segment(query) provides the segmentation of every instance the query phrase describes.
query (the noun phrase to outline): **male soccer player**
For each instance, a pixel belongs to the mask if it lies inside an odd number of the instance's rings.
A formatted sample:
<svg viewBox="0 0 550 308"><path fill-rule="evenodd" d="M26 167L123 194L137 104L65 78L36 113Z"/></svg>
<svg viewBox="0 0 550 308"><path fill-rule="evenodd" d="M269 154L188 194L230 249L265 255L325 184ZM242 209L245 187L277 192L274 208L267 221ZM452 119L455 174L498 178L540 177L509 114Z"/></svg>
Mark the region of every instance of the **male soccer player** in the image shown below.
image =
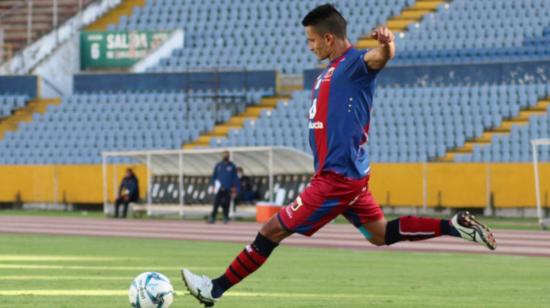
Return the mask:
<svg viewBox="0 0 550 308"><path fill-rule="evenodd" d="M346 22L342 15L330 4L317 7L306 15L302 22L305 29L309 49L321 60L329 59L330 63L317 79L312 90L312 102L309 114L309 139L314 158L315 173L310 184L293 203L285 207L261 228L254 241L239 254L221 276L215 279L197 275L186 269L182 269L182 277L191 295L207 306L212 306L227 290L258 269L282 240L294 233L310 236L341 213L375 246L390 245L403 240L414 241L446 235L458 237L477 242L491 249L495 249L496 243L491 231L467 212L459 212L451 220L406 216L387 222L379 206L373 198L368 188L370 170L366 147L373 100L376 75L395 54L394 37L391 31L384 27L377 28L371 36L379 42L379 46L368 51L354 50L346 35Z"/></svg>

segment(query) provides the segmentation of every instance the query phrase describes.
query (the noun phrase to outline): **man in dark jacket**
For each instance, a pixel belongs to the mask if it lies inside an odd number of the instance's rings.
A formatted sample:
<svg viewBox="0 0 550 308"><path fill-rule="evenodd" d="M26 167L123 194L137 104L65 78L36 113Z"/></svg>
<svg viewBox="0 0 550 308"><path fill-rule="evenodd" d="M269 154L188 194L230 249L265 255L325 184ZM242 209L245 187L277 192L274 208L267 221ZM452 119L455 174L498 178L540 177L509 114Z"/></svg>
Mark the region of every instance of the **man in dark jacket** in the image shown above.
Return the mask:
<svg viewBox="0 0 550 308"><path fill-rule="evenodd" d="M230 156L228 151L224 151L222 161L217 164L214 169L211 181L212 185L216 186L219 185L219 189L215 197L212 212L208 221L208 223L214 223L216 219L218 208L221 206L223 210L224 219L224 223L229 222L229 210L231 199L235 198L239 184L236 167L230 160Z"/></svg>
<svg viewBox="0 0 550 308"><path fill-rule="evenodd" d="M139 201L139 188L138 179L129 167L126 171L126 175L123 179L120 185L117 198L115 204L115 218L119 217L119 208L123 203L124 207L122 217L126 219L128 208L129 203Z"/></svg>
<svg viewBox="0 0 550 308"><path fill-rule="evenodd" d="M235 199L236 204L245 203L250 203L256 199L256 195L252 188L252 185L250 179L247 175L244 174L244 171L242 167L237 167L237 174L239 181L239 185L240 183L239 191L236 200Z"/></svg>

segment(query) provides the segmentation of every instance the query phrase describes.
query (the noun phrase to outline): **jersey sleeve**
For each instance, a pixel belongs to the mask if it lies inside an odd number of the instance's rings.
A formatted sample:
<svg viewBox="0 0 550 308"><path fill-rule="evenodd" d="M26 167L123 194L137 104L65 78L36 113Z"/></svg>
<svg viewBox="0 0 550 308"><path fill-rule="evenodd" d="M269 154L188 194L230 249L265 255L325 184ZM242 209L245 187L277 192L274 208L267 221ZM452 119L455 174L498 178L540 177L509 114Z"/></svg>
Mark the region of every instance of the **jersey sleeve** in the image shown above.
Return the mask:
<svg viewBox="0 0 550 308"><path fill-rule="evenodd" d="M362 84L368 85L375 80L380 70L369 69L367 64L364 60L364 57L368 50L362 50L356 54L357 59L353 59L353 62L350 68L351 79L358 82Z"/></svg>

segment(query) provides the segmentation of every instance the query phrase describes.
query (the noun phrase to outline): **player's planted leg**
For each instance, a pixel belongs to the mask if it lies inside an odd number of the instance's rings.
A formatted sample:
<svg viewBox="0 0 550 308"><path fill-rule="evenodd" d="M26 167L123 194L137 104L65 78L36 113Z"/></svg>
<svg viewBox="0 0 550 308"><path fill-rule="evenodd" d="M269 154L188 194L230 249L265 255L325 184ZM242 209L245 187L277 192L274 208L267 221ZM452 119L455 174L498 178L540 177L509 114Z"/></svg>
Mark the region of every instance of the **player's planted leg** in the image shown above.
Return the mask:
<svg viewBox="0 0 550 308"><path fill-rule="evenodd" d="M241 252L228 267L224 274L217 278L212 280L206 276L197 275L191 272L187 269L182 269L182 277L190 294L207 307L213 306L222 295L226 291L262 266L273 251L283 239L292 234L283 229L275 215L269 222L265 224L257 235L254 241Z"/></svg>

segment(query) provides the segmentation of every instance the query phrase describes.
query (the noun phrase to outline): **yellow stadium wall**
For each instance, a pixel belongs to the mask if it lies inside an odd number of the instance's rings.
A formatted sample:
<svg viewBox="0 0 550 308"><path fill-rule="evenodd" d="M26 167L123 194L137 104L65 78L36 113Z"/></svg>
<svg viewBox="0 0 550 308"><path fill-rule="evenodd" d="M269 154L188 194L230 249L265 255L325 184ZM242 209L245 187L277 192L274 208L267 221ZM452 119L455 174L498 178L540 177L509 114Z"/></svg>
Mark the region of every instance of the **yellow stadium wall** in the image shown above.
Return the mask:
<svg viewBox="0 0 550 308"><path fill-rule="evenodd" d="M423 206L425 193L427 207L487 207L489 192L493 192L493 199L497 208L523 207L534 207L535 200L533 169L531 163L497 164L487 164L479 163L465 164L443 163L430 163L428 164L374 164L372 168L371 189L379 204L399 207L410 206ZM0 166L0 202L13 202L19 198L22 202L69 203L102 203L103 197L102 165L81 165L7 166ZM116 188L123 176L127 167L132 167L139 179L141 196L145 196L147 184L145 165L109 165L107 183L109 198L112 201L116 193ZM549 206L550 176L550 163L540 165L542 205Z"/></svg>
<svg viewBox="0 0 550 308"><path fill-rule="evenodd" d="M41 166L19 165L17 166L0 166L0 202L14 202L20 195L20 200L27 203L40 202L51 203L55 202L78 203L103 203L103 181L101 165L45 165ZM145 195L147 187L146 168L141 165L118 165L108 167L107 185L109 198L112 201L116 193L115 185L117 187L124 175L127 167L131 167L138 177L141 196Z"/></svg>

